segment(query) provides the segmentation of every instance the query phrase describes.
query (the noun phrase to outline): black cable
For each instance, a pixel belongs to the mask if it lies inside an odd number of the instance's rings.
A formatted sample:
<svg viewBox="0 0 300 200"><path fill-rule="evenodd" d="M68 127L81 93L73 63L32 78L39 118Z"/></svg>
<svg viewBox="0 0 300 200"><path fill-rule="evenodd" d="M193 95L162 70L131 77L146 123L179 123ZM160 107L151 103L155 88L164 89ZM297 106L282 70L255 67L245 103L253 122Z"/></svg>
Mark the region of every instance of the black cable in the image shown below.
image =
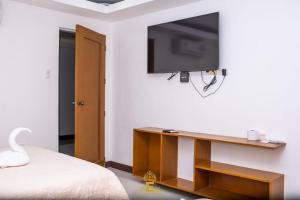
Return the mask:
<svg viewBox="0 0 300 200"><path fill-rule="evenodd" d="M203 87L203 91L206 92L210 89L209 88L215 84L216 84L217 80L216 75L214 75L214 76L210 83L207 85Z"/></svg>
<svg viewBox="0 0 300 200"><path fill-rule="evenodd" d="M202 82L206 85L203 87L203 92L207 92L211 86L212 86L217 83L216 71L215 73L215 71L211 71L214 73L214 76L210 82L211 83L206 83L204 80L202 70L201 73L201 78Z"/></svg>
<svg viewBox="0 0 300 200"><path fill-rule="evenodd" d="M175 72L171 74L171 76L166 80L170 80L175 77L178 73L179 72Z"/></svg>
<svg viewBox="0 0 300 200"><path fill-rule="evenodd" d="M204 95L200 92L192 80L191 75L190 77L190 81L192 85L195 90L202 98L206 98L216 93L221 87L222 86L226 76L223 76L222 82L221 83L215 91L208 94Z"/></svg>

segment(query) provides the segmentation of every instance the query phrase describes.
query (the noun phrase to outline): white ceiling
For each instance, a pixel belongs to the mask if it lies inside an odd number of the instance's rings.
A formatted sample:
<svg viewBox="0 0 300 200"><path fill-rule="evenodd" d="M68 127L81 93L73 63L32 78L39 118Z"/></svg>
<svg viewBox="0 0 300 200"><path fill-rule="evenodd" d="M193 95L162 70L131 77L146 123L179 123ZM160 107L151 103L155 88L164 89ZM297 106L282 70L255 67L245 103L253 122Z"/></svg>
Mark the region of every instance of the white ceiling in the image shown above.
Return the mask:
<svg viewBox="0 0 300 200"><path fill-rule="evenodd" d="M60 11L84 16L89 17L101 19L107 21L117 21L157 11L180 6L191 3L200 1L202 0L125 0L108 6L95 3L85 0L14 0L16 1L37 6Z"/></svg>

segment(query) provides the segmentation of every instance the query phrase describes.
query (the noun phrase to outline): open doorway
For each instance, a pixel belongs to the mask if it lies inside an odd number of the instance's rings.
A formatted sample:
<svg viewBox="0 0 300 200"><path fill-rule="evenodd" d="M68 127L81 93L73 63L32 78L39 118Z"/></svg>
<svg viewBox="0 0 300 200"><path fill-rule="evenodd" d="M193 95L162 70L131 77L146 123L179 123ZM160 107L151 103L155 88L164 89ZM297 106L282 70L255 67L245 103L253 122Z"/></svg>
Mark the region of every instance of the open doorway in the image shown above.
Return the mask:
<svg viewBox="0 0 300 200"><path fill-rule="evenodd" d="M74 146L75 126L74 124L75 120L75 110L74 106L75 98L75 32L60 30L59 37L59 152L69 155L74 156Z"/></svg>

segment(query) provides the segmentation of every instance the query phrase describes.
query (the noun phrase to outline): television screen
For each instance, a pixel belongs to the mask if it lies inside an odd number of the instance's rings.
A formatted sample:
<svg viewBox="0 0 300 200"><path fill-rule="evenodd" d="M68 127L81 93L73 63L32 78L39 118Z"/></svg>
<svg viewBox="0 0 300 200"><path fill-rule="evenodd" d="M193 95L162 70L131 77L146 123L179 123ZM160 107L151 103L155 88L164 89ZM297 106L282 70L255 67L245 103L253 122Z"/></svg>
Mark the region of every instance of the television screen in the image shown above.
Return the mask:
<svg viewBox="0 0 300 200"><path fill-rule="evenodd" d="M183 71L204 71L215 70L219 68L219 12L190 18L172 22L151 26L148 27L148 73L169 73Z"/></svg>

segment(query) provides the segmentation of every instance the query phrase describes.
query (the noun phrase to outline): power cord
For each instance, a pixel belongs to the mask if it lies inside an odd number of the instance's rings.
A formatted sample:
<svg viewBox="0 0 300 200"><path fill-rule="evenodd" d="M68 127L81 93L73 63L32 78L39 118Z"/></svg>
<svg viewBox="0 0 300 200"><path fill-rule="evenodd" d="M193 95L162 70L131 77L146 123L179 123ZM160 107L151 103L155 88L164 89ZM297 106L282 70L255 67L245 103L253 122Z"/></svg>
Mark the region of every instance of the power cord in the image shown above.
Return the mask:
<svg viewBox="0 0 300 200"><path fill-rule="evenodd" d="M203 91L206 92L208 91L210 87L217 83L217 81L216 72L214 71L213 70L214 76L208 85L204 80L202 72L201 73L201 78L203 82L205 85L203 88Z"/></svg>
<svg viewBox="0 0 300 200"><path fill-rule="evenodd" d="M198 88L196 86L193 81L191 75L190 77L190 81L192 85L195 90L202 98L206 98L212 95L213 95L220 89L224 82L226 75L227 77L227 73L226 69L222 69L222 74L223 78L220 84L215 91L212 92L208 94L202 94ZM215 78L216 79L216 73L214 77ZM212 83L213 80L210 82ZM215 79L215 82L217 81ZM202 81L204 81L203 79Z"/></svg>

